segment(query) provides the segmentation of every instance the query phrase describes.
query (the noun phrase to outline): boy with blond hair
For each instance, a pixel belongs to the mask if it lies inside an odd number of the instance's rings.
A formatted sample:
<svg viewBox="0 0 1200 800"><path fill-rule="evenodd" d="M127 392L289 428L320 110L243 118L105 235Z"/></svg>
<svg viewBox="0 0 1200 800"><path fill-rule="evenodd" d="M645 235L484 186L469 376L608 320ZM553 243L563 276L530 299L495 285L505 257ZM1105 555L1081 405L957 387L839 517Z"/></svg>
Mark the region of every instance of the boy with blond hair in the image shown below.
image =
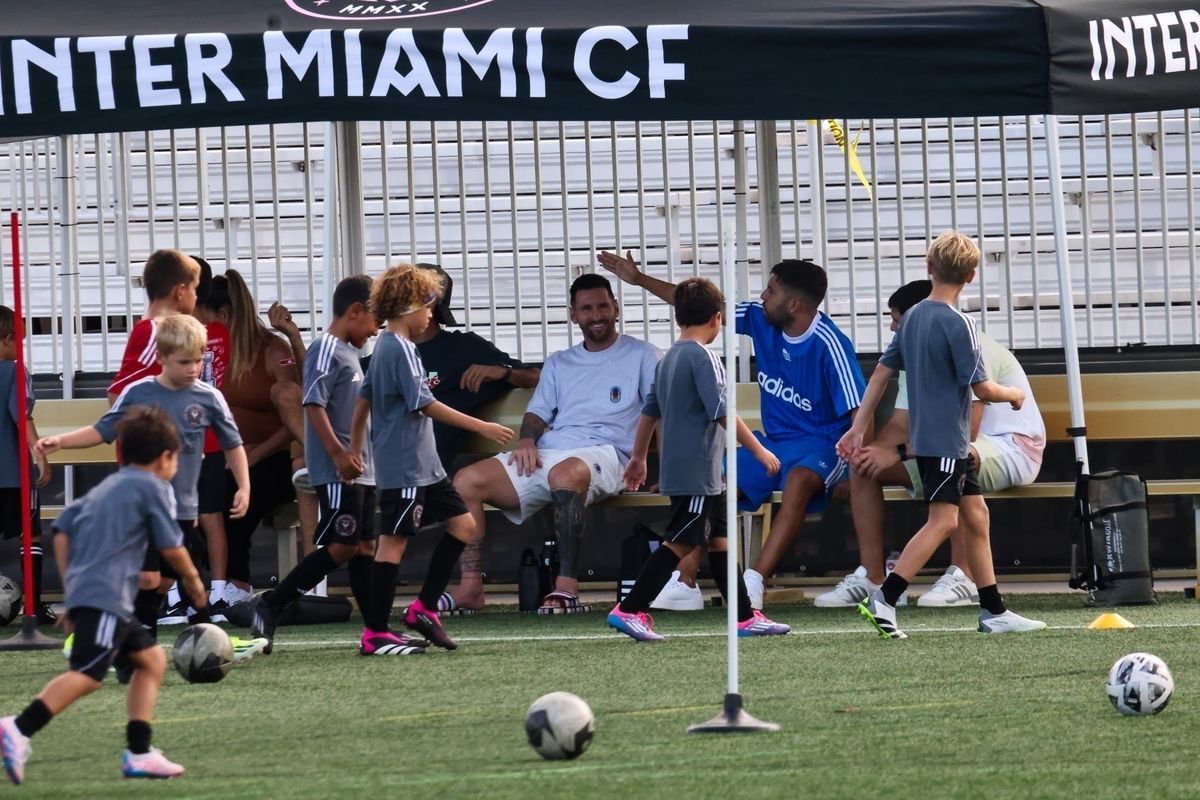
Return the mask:
<svg viewBox="0 0 1200 800"><path fill-rule="evenodd" d="M374 352L354 412L350 452L361 458L369 418L381 520L371 578L370 602L364 613L363 653L372 640L388 634L400 560L410 537L430 522L445 521L448 528L435 546L419 597L404 611L404 624L440 648L453 649L458 645L445 631L438 616L437 606L466 543L473 540L476 526L463 501L447 477L437 453L433 421L463 428L503 445L513 437L512 429L468 416L434 400L426 381L426 372L413 339L427 328L442 285L438 274L405 264L393 267L373 283L369 305L377 320L386 322Z"/></svg>
<svg viewBox="0 0 1200 800"><path fill-rule="evenodd" d="M970 415L972 394L983 402L1008 403L1019 410L1026 399L1021 387L1005 387L988 379L974 322L956 308L963 287L974 279L980 259L979 247L968 237L952 230L939 236L928 250L927 263L933 286L930 296L906 312L895 335L870 378L858 415L837 446L839 455L851 464L863 446L864 433L890 379L901 369L908 375L910 441L928 506L928 520L906 545L899 560L880 588L859 604L859 613L886 639L908 638L897 624L895 605L912 579L957 526L961 515L965 530L968 562L979 588L980 612L978 630L989 634L1045 629L1045 623L1025 618L1007 609L998 590L991 557L988 514L970 452Z"/></svg>
<svg viewBox="0 0 1200 800"><path fill-rule="evenodd" d="M165 654L132 615L140 567L148 550L153 550L174 568L198 608L206 606L204 588L186 550L175 517L175 503L170 484L177 471L180 442L174 425L162 408L140 407L129 409L117 426L117 437L128 464L65 509L55 523L54 551L63 577L69 627L79 634L69 656L69 670L51 681L19 715L0 718L0 749L9 779L15 784L22 784L31 750L29 739L76 701L98 689L111 664L132 672L128 693L127 747L121 760L125 778L171 778L185 771L151 745L151 720L166 667Z"/></svg>
<svg viewBox="0 0 1200 800"><path fill-rule="evenodd" d="M205 431L210 427L214 429L238 488L230 512L235 518L245 513L250 493L247 463L242 441L225 400L219 391L199 380L204 360L206 333L201 323L191 316L171 313L157 321L155 349L160 370L158 375L139 379L125 387L108 413L95 424L65 434L41 438L34 447L38 453L48 454L60 449L79 449L112 442L117 437L117 426L129 408L139 405L156 406L163 409L175 425L180 440L178 469L172 481L176 505L176 515L185 546L190 547L198 512L198 479L201 466ZM139 592L135 616L156 636L158 592L151 608L146 608L143 591ZM157 588L161 582L160 560L155 549L147 551L143 572L151 581L138 581L143 590L152 581ZM179 577L168 569L167 578Z"/></svg>

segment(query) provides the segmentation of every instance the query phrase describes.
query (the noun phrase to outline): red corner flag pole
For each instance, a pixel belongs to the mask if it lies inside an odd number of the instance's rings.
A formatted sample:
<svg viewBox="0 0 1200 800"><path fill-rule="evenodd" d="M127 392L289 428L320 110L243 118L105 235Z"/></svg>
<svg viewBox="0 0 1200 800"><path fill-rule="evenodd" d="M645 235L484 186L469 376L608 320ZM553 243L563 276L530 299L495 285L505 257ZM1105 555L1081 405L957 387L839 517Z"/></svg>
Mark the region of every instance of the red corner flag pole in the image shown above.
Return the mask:
<svg viewBox="0 0 1200 800"><path fill-rule="evenodd" d="M0 650L52 649L59 645L58 640L40 634L37 630L37 620L33 594L32 522L32 479L30 465L27 421L28 403L26 391L26 367L24 361L24 336L21 280L20 221L17 212L12 212L10 216L13 262L13 297L14 337L16 348L16 367L12 386L16 393L18 418L17 428L19 448L18 467L21 483L21 518L22 522L24 614L20 633L0 642Z"/></svg>

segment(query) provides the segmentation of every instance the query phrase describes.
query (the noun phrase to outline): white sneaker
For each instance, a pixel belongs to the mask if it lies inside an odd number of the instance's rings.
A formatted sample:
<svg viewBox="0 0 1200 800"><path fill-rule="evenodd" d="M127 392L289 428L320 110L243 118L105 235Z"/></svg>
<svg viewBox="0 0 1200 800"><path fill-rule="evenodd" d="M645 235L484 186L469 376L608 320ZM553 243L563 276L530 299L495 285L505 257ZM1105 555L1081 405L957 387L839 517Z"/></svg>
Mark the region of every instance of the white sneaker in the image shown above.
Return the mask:
<svg viewBox="0 0 1200 800"><path fill-rule="evenodd" d="M149 752L142 754L134 754L127 749L122 754L122 770L125 778L140 778L167 779L181 775L186 771L184 767L167 759L157 747L151 747Z"/></svg>
<svg viewBox="0 0 1200 800"><path fill-rule="evenodd" d="M1025 618L1010 610L998 615L994 615L982 609L979 616L978 631L982 633L1011 633L1032 631L1046 629L1046 622Z"/></svg>
<svg viewBox="0 0 1200 800"><path fill-rule="evenodd" d="M651 604L651 609L679 611L689 611L702 610L704 606L704 597L698 586L691 587L680 580L680 573L677 569L672 574L671 578Z"/></svg>
<svg viewBox="0 0 1200 800"><path fill-rule="evenodd" d="M17 786L24 781L24 766L31 753L30 739L20 732L15 723L15 716L7 716L0 719L0 750L3 756L4 767L11 782Z"/></svg>
<svg viewBox="0 0 1200 800"><path fill-rule="evenodd" d="M873 583L867 578L867 569L863 566L859 566L854 572L848 575L831 590L817 596L814 600L814 606L825 608L850 607L856 606L874 592L881 587Z"/></svg>
<svg viewBox="0 0 1200 800"><path fill-rule="evenodd" d="M943 575L939 577L929 590L918 598L917 603L918 607L944 607L973 605L979 602L978 591L976 586L959 567L951 565Z"/></svg>
<svg viewBox="0 0 1200 800"><path fill-rule="evenodd" d="M254 597L253 590L244 590L232 583L227 583L225 590L225 599L228 605L232 606L238 603L250 600Z"/></svg>
<svg viewBox="0 0 1200 800"><path fill-rule="evenodd" d="M762 575L752 569L745 569L743 577L752 609L759 610L763 609L764 591L764 580Z"/></svg>

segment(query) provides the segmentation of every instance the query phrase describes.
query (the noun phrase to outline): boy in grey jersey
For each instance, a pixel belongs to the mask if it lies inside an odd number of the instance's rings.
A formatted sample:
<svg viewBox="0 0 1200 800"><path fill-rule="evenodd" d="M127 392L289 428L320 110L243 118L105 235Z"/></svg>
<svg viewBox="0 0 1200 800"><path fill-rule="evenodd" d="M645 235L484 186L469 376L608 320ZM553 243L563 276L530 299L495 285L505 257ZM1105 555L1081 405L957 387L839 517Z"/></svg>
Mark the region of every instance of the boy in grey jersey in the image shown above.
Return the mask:
<svg viewBox="0 0 1200 800"><path fill-rule="evenodd" d="M179 441L174 424L160 408L137 407L128 411L118 427L118 439L126 465L68 507L56 521L54 549L64 580L66 608L75 639L69 658L70 670L51 681L20 715L0 718L0 745L7 774L14 785L24 781L24 766L31 752L29 739L79 698L96 691L111 664L133 669L128 702L127 749L122 756L122 770L126 778L169 778L183 773L185 768L168 760L151 744L151 719L166 667L164 652L132 616L140 568L148 549L155 549L176 571L196 607L206 614L207 599L204 588L183 544L183 537L175 519L175 503L169 483L177 470Z"/></svg>
<svg viewBox="0 0 1200 800"><path fill-rule="evenodd" d="M438 601L449 582L452 570L466 543L475 537L475 524L460 496L450 483L438 457L432 427L433 420L469 430L505 445L514 433L506 427L470 417L434 400L425 382L426 373L413 339L427 327L442 284L437 274L405 264L390 268L371 288L370 307L376 318L387 322L375 350L354 411L350 452L360 454L365 446L369 416L381 515L381 528L371 569L370 602L364 612L363 652L367 653L372 641L386 642L400 562L408 540L423 525L444 520L448 527L435 547L419 596L404 612L404 624L441 648L453 649L458 645L446 634L438 615Z"/></svg>
<svg viewBox="0 0 1200 800"><path fill-rule="evenodd" d="M320 511L315 540L318 547L286 575L276 588L258 598L252 631L272 643L278 617L284 609L341 565L349 563L350 585L361 613L369 612L371 565L375 549L376 488L370 443L359 453L351 449L352 419L363 377L357 351L377 332L378 326L369 305L372 278L362 275L342 279L333 293L334 318L325 332L309 346L305 360L303 401L306 414L305 449L309 476L318 497ZM401 655L422 653L426 643L386 632L370 637L364 629L360 651L365 655ZM271 643L263 651L271 653Z"/></svg>
<svg viewBox="0 0 1200 800"><path fill-rule="evenodd" d="M725 372L717 357L707 347L722 329L723 296L716 286L704 278L691 278L677 285L674 303L681 336L659 364L637 426L633 452L623 477L627 488L635 491L646 479L646 455L655 426L661 421L660 446L660 492L671 497L671 515L662 543L645 564L629 594L609 612L607 623L637 641L656 641L664 638L653 630L653 619L646 612L682 559L698 547L709 547L709 563L723 597L737 604L739 636L783 635L791 631L788 626L773 622L751 606L740 568L737 572L737 599L730 598L727 584L726 501L722 468L724 440L721 430L726 421ZM737 439L772 475L779 470L779 462L736 416Z"/></svg>
<svg viewBox="0 0 1200 800"><path fill-rule="evenodd" d="M973 280L981 252L970 238L952 231L939 236L930 247L927 259L933 287L930 297L909 310L871 377L858 417L837 445L839 455L852 464L863 445L864 432L890 378L901 368L908 372L910 441L917 460L929 513L928 521L906 545L895 567L879 589L858 606L861 615L885 638L903 639L908 636L897 626L895 604L914 576L958 525L960 509L967 534L968 562L979 586L980 632L996 633L1042 629L1046 624L1022 617L1007 609L998 591L991 559L988 515L970 453L970 409L972 392L983 402L1005 402L1019 410L1026 396L1020 387L1005 387L987 379L973 322L955 308L963 286Z"/></svg>
<svg viewBox="0 0 1200 800"><path fill-rule="evenodd" d="M41 438L35 447L38 452L48 454L60 449L86 448L115 440L117 433L117 424L134 404L162 407L175 425L180 442L179 468L172 482L176 505L176 518L184 535L184 546L189 549L198 513L198 485L205 430L212 426L225 453L227 464L238 486L230 513L235 518L244 515L249 501L250 490L247 462L241 438L223 396L215 388L198 381L203 364L206 336L204 328L194 317L172 313L160 319L157 326L156 351L162 370L159 375L139 380L125 387L111 409L94 425L61 435ZM136 617L156 633L159 598L150 595L148 590L157 589L157 594L165 594L170 587L162 581L157 552L149 551L139 584L146 592L138 597Z"/></svg>

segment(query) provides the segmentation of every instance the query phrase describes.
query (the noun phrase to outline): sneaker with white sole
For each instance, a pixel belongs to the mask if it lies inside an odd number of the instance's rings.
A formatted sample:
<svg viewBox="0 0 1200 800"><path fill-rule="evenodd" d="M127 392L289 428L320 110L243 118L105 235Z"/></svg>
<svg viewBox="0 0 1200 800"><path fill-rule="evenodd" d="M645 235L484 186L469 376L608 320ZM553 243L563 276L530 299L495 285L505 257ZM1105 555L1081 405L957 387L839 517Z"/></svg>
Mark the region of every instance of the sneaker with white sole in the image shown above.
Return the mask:
<svg viewBox="0 0 1200 800"><path fill-rule="evenodd" d="M762 610L764 603L764 579L761 574L752 569L746 569L743 576L751 606L754 610Z"/></svg>
<svg viewBox="0 0 1200 800"><path fill-rule="evenodd" d="M659 594L651 604L651 609L678 611L689 611L702 610L704 606L704 597L698 586L689 586L680 580L680 572L676 570Z"/></svg>
<svg viewBox="0 0 1200 800"><path fill-rule="evenodd" d="M790 634L790 626L770 620L760 610L755 610L750 618L738 624L737 629L737 637L777 636Z"/></svg>
<svg viewBox="0 0 1200 800"><path fill-rule="evenodd" d="M2 752L5 770L11 782L15 785L21 784L24 779L24 766L31 753L30 739L18 729L15 723L15 716L7 716L0 719L0 752Z"/></svg>
<svg viewBox="0 0 1200 800"><path fill-rule="evenodd" d="M247 590L241 588L232 583L227 583L225 589L225 601L230 606L251 600L254 596L253 589Z"/></svg>
<svg viewBox="0 0 1200 800"><path fill-rule="evenodd" d="M930 589L918 598L917 603L918 607L947 607L976 605L979 601L978 591L976 586L959 567L951 565L943 575L932 585Z"/></svg>
<svg viewBox="0 0 1200 800"><path fill-rule="evenodd" d="M258 655L264 653L266 648L270 643L268 639L261 637L247 639L230 635L230 641L234 651L234 665L241 665Z"/></svg>
<svg viewBox="0 0 1200 800"><path fill-rule="evenodd" d="M857 606L860 615L875 628L882 637L888 639L907 639L907 635L898 626L896 618L896 608L885 601L881 591L876 591Z"/></svg>
<svg viewBox="0 0 1200 800"><path fill-rule="evenodd" d="M122 762L122 771L125 778L141 778L168 779L182 775L185 771L184 767L167 759L157 747L151 747L148 753L135 754L128 750L123 751Z"/></svg>
<svg viewBox="0 0 1200 800"><path fill-rule="evenodd" d="M867 569L863 566L859 566L854 572L848 575L831 590L821 594L814 598L814 606L826 608L851 607L856 606L881 587L871 582L867 577Z"/></svg>
<svg viewBox="0 0 1200 800"><path fill-rule="evenodd" d="M614 629L639 642L652 642L663 641L664 637L653 630L653 617L645 612L630 613L622 611L619 603L608 613L607 624Z"/></svg>
<svg viewBox="0 0 1200 800"><path fill-rule="evenodd" d="M1025 618L1010 610L997 615L981 610L979 617L978 631L982 633L1011 633L1035 631L1047 628L1046 622Z"/></svg>

